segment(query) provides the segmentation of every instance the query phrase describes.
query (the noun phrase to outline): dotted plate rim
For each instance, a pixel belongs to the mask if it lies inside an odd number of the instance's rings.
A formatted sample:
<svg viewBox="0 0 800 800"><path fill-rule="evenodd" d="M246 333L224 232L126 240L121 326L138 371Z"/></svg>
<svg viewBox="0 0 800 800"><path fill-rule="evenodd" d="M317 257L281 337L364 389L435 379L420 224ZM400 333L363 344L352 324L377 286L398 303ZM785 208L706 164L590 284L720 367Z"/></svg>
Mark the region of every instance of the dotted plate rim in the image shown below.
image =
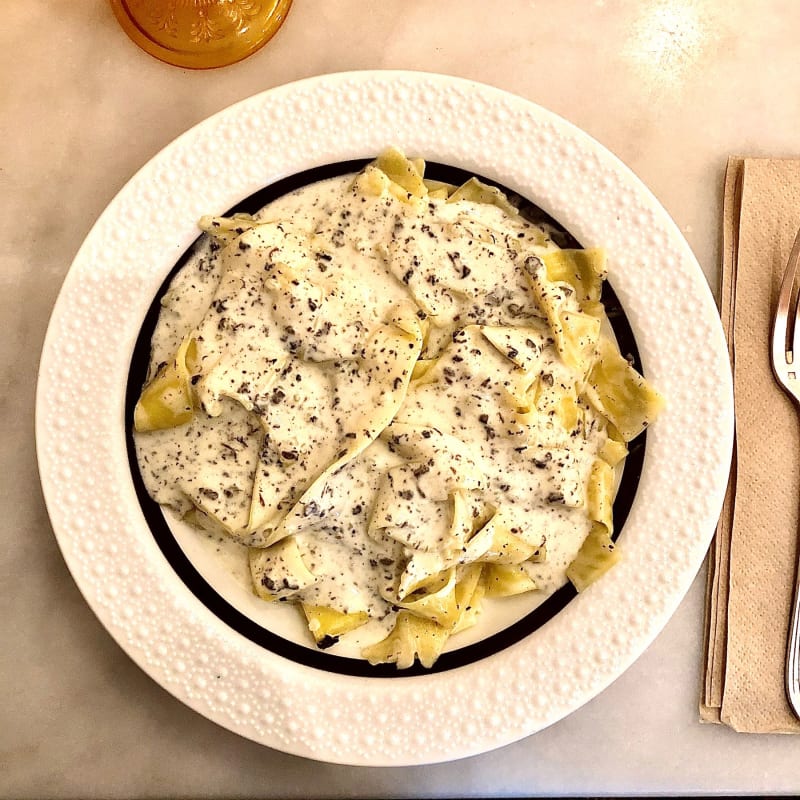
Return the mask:
<svg viewBox="0 0 800 800"><path fill-rule="evenodd" d="M226 728L278 750L334 763L393 766L440 762L488 751L527 736L561 719L602 691L646 649L681 601L702 562L721 508L732 450L733 400L727 350L714 300L697 261L667 212L629 169L585 132L526 99L468 80L426 73L369 71L320 76L273 89L240 102L190 129L150 160L115 197L90 231L70 268L53 311L42 354L36 400L36 436L41 482L56 538L78 587L104 626L136 663L175 697ZM136 500L127 459L123 419L125 387L132 348L144 315L163 278L196 235L195 221L201 214L221 212L268 183L322 164L372 156L390 143L414 154L486 175L529 198L570 230L585 245L607 247L611 280L633 326L646 375L667 395L668 408L651 431L638 493L621 538L624 561L529 638L489 658L452 671L403 679L366 679L313 670L265 651L221 623L175 576L150 535Z"/></svg>

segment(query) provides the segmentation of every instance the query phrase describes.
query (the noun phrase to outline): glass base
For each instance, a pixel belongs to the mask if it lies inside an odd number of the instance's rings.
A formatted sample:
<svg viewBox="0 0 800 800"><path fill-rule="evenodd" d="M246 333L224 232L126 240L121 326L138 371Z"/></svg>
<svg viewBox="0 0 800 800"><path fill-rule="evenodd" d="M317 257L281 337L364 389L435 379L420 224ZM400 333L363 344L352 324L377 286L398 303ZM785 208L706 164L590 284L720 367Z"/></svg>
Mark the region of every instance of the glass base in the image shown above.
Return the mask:
<svg viewBox="0 0 800 800"><path fill-rule="evenodd" d="M205 69L221 67L240 61L264 46L282 25L292 4L292 0L109 0L115 15L128 36L147 53L169 64L194 69Z"/></svg>

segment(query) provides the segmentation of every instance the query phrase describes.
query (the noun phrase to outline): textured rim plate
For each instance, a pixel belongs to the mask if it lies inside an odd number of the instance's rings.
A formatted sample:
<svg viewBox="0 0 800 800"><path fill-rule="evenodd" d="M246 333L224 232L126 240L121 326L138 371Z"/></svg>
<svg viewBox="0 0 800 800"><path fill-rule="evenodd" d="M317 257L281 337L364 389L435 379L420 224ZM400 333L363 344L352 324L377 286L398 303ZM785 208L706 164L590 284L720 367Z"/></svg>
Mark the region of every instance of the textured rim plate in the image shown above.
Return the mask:
<svg viewBox="0 0 800 800"><path fill-rule="evenodd" d="M36 411L40 474L52 524L68 566L91 608L126 652L164 688L205 716L246 737L287 752L333 762L369 765L411 765L464 757L505 745L554 723L602 691L644 651L680 602L701 564L721 506L732 446L733 406L727 351L714 302L696 259L665 210L626 167L585 133L527 100L466 80L420 73L368 72L324 76L278 88L241 102L191 129L146 164L117 195L93 228L73 262L53 312L41 360ZM634 330L645 373L668 398L668 409L650 431L638 492L621 538L624 560L535 634L496 655L446 673L397 679L368 679L320 671L285 660L235 633L198 601L171 570L146 525L136 497L128 462L123 418L126 381L134 342L151 301L173 264L197 236L195 221L204 213L222 212L269 183L315 166L371 156L393 142L415 155L480 173L511 188L543 208L587 246L602 245L608 249L610 279Z"/></svg>

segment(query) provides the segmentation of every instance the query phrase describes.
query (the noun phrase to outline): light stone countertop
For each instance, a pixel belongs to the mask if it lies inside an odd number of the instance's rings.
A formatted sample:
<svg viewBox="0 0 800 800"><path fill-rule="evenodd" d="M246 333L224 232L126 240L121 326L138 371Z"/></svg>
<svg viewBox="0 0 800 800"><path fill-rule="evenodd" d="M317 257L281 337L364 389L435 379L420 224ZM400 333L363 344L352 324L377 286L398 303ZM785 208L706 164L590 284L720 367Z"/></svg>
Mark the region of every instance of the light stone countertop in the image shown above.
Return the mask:
<svg viewBox="0 0 800 800"><path fill-rule="evenodd" d="M3 4L0 55L0 291L3 446L0 452L0 500L4 534L0 557L0 797L376 797L655 793L800 793L800 737L745 736L697 723L703 605L702 574L666 629L637 663L596 699L553 727L504 749L451 764L402 769L352 768L305 761L244 740L192 712L141 672L106 633L82 599L59 554L39 489L33 437L33 411L37 365L49 315L72 258L96 217L135 171L177 135L216 111L257 92L302 77L351 69L404 68L447 73L486 82L534 100L582 127L620 157L642 178L678 222L716 291L722 176L728 154L796 156L800 148L800 78L796 39L800 7L794 0L512 0L491 4L470 0L297 0L285 26L265 49L239 65L203 74L169 67L142 53L123 35L104 0L33 0Z"/></svg>

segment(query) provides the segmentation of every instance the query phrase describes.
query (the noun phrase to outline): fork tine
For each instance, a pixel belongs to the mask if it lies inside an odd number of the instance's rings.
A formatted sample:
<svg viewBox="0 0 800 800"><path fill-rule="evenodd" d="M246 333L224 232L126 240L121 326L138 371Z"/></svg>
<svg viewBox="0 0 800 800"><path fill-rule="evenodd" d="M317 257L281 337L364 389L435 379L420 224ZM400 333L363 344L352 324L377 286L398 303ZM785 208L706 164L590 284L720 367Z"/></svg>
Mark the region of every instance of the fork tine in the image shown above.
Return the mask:
<svg viewBox="0 0 800 800"><path fill-rule="evenodd" d="M797 318L798 314L798 308L789 309L793 299L793 291L800 261L800 228L796 235L781 284L777 307L774 318L772 341L772 356L773 368L785 367L790 362L787 354L791 353L792 362L796 353L800 353L800 325ZM794 335L791 350L789 346L787 324L790 312L794 323L793 327Z"/></svg>
<svg viewBox="0 0 800 800"><path fill-rule="evenodd" d="M794 311L791 359L793 370L796 374L800 372L800 341L800 288L795 280L792 298L794 303ZM797 279L798 275L797 263L800 263L800 257L795 265L795 278Z"/></svg>
<svg viewBox="0 0 800 800"><path fill-rule="evenodd" d="M792 274L792 285L790 297L790 303L794 304L794 316L792 329L792 364L798 372L800 365L795 366L800 358L800 287L798 284L798 274L800 266L800 231L799 229L787 265L787 273L791 268Z"/></svg>

